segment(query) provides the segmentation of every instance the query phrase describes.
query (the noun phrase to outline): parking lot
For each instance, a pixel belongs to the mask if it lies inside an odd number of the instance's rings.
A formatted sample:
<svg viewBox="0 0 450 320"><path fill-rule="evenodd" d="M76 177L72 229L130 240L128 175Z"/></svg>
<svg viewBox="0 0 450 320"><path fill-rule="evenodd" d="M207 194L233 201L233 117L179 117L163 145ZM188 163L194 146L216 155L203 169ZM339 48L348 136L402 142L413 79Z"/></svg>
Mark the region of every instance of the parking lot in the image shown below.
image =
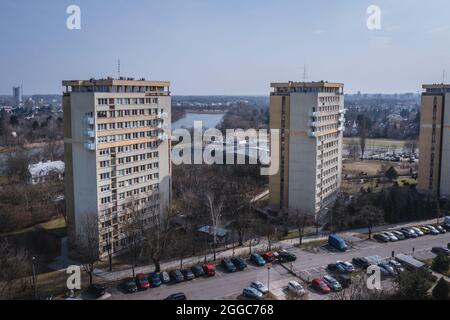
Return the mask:
<svg viewBox="0 0 450 320"><path fill-rule="evenodd" d="M297 256L296 262L284 263L284 267L277 262L270 264L270 271L266 267L259 267L247 259L246 260L248 266L245 270L232 273L225 272L220 264L216 265L217 271L215 276L210 278L203 277L175 284L168 284L131 294L126 294L122 292L118 283L108 288L112 296L108 299L119 300L157 300L164 299L170 295L179 292L184 292L189 300L241 299L243 289L249 286L252 281L261 281L267 286L270 280L271 297L277 299L287 299L291 298L287 293L286 288L289 281L296 280L303 284L307 288L309 299L316 300L329 299L329 295L320 293L316 290L308 287L307 283L313 279L330 273L326 266L339 260L344 261L351 261L355 257L362 257L377 255L383 258L390 258L392 254L405 253L412 255L414 250L414 255L417 259L424 260L435 256L430 250L437 245L446 247L450 239L450 233L436 235L430 235L393 242L384 243L373 240L363 240L357 237L350 237L345 240L352 244L347 252L339 252L327 246L322 246L316 251L312 252L293 247L287 250Z"/></svg>

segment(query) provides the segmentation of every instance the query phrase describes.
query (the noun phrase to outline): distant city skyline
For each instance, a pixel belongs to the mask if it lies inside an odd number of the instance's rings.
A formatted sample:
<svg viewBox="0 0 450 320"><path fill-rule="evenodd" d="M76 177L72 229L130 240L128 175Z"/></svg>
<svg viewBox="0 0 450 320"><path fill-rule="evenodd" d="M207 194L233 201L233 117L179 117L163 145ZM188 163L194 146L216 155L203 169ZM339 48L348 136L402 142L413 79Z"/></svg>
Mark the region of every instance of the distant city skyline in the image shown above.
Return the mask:
<svg viewBox="0 0 450 320"><path fill-rule="evenodd" d="M345 93L417 93L423 83L442 83L444 68L450 83L450 41L449 2L445 0L434 0L430 6L424 6L420 0L379 1L353 0L343 2L290 0L275 1L239 0L217 1L184 0L154 1L137 0L124 2L73 0L31 2L23 0L3 0L0 4L0 28L2 47L0 95L12 95L12 87L23 85L23 95L62 93L61 80L117 77L117 60L121 60L121 75L152 80L171 80L173 95L269 95L271 81L303 81L306 65L306 81L327 81L345 83ZM66 8L73 3L81 7L81 30L67 30L66 25ZM373 4L381 7L381 30L369 30L366 25L368 6Z"/></svg>

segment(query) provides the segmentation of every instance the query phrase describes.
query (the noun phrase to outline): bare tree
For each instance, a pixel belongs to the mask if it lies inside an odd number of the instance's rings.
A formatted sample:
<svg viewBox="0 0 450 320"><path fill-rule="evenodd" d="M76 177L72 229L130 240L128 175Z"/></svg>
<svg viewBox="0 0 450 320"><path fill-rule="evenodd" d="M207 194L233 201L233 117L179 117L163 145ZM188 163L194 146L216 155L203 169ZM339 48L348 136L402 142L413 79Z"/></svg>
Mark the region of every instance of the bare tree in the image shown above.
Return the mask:
<svg viewBox="0 0 450 320"><path fill-rule="evenodd" d="M80 258L83 270L87 273L89 277L89 282L91 286L93 282L93 274L96 268L99 258L99 231L98 218L97 213L93 212L88 212L81 215L80 220L80 230L78 239L79 243L79 258Z"/></svg>
<svg viewBox="0 0 450 320"><path fill-rule="evenodd" d="M358 139L350 139L348 143L348 150L350 158L351 158L354 160L356 160L356 158L359 152L359 144L357 140Z"/></svg>
<svg viewBox="0 0 450 320"><path fill-rule="evenodd" d="M287 222L295 226L298 232L299 241L299 245L301 246L303 242L303 238L305 234L305 229L310 226L314 226L315 220L314 216L310 213L303 210L297 209L292 209L287 212Z"/></svg>
<svg viewBox="0 0 450 320"><path fill-rule="evenodd" d="M384 214L383 210L371 205L364 205L359 211L357 218L362 224L367 226L368 230L368 239L371 239L373 227L382 224L384 221Z"/></svg>
<svg viewBox="0 0 450 320"><path fill-rule="evenodd" d="M359 141L360 145L361 155L362 160L364 160L364 157L366 149L366 142L368 133L367 122L366 118L363 115L360 120L359 127L360 128L359 133Z"/></svg>
<svg viewBox="0 0 450 320"><path fill-rule="evenodd" d="M170 237L172 232L174 231L172 225L172 211L173 210L169 209L164 217L160 213L156 213L151 227L144 231L144 252L149 255L154 264L155 268L155 272L160 272L160 263L162 258L167 251L168 244L171 244Z"/></svg>
<svg viewBox="0 0 450 320"><path fill-rule="evenodd" d="M149 207L149 203L142 204L140 199L135 198L137 197L132 197L126 204L125 213L121 220L122 231L126 238L126 244L131 254L132 262L132 268L133 278L135 275L135 269L138 265L138 261L143 251L143 247L144 233L148 226L145 220L145 212Z"/></svg>
<svg viewBox="0 0 450 320"><path fill-rule="evenodd" d="M213 235L213 247L214 261L216 261L216 257L217 237L217 228L219 227L220 223L220 219L222 214L223 202L220 200L216 200L216 199L213 193L210 192L206 194L206 197L207 203L209 210L210 216Z"/></svg>
<svg viewBox="0 0 450 320"><path fill-rule="evenodd" d="M349 287L338 292L334 293L330 296L330 300L349 301L360 300L358 301L365 300L380 300L384 299L388 296L389 292L382 290L370 290L367 285L367 277L363 276L358 276L353 279Z"/></svg>
<svg viewBox="0 0 450 320"><path fill-rule="evenodd" d="M31 264L31 258L27 251L21 248L15 247L11 245L4 239L0 244L0 300L12 299L16 293L25 291L29 284L26 277L31 274L30 266Z"/></svg>

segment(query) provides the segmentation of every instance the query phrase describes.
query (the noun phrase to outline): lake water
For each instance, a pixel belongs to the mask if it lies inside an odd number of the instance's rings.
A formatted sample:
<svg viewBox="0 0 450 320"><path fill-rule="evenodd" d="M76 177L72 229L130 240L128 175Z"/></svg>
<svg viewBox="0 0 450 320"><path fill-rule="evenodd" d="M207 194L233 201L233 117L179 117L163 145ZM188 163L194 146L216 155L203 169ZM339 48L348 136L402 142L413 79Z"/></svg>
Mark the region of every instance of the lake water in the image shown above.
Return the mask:
<svg viewBox="0 0 450 320"><path fill-rule="evenodd" d="M224 117L224 114L213 114L193 113L186 113L185 117L173 123L172 124L172 130L178 129L183 128L189 129L194 127L194 121L202 121L203 127L205 129L214 128L220 124Z"/></svg>

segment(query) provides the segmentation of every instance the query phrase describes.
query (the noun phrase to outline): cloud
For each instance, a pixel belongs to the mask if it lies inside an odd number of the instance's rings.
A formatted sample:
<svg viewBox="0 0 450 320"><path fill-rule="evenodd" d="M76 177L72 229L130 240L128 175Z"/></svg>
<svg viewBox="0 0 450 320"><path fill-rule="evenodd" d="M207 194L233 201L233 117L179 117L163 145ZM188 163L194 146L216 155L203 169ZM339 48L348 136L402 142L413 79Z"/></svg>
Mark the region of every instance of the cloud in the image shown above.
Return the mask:
<svg viewBox="0 0 450 320"><path fill-rule="evenodd" d="M437 27L433 29L429 30L429 33L437 33L446 31L450 29L450 26L439 26L441 27Z"/></svg>

